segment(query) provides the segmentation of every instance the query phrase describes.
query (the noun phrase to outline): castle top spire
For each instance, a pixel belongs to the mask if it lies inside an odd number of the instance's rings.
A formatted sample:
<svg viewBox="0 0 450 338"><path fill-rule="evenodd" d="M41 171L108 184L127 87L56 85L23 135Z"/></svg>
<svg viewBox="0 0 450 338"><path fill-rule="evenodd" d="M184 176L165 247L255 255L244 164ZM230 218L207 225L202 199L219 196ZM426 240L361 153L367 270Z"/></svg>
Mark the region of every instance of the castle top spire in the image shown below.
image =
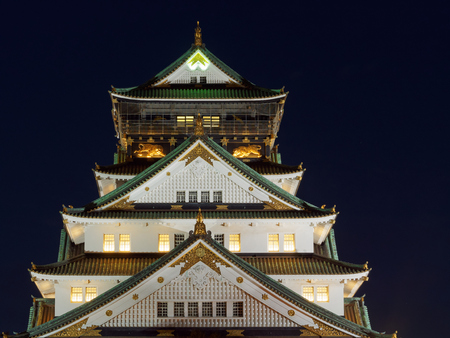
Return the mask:
<svg viewBox="0 0 450 338"><path fill-rule="evenodd" d="M201 29L199 25L199 21L197 21L197 26L195 30L195 46L202 46L202 36Z"/></svg>

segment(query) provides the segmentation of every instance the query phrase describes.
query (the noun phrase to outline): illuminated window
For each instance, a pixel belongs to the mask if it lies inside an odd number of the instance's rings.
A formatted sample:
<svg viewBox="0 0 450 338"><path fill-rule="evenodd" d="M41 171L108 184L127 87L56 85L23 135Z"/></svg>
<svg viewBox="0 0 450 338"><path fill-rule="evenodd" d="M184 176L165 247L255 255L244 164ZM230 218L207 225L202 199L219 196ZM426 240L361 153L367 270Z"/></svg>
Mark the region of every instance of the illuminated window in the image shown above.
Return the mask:
<svg viewBox="0 0 450 338"><path fill-rule="evenodd" d="M184 303L182 302L175 302L174 305L174 317L184 317Z"/></svg>
<svg viewBox="0 0 450 338"><path fill-rule="evenodd" d="M174 247L175 247L181 244L184 240L185 239L185 235L183 234L175 234L174 237Z"/></svg>
<svg viewBox="0 0 450 338"><path fill-rule="evenodd" d="M328 302L329 300L328 286L318 286L316 289L316 294L318 303L319 302Z"/></svg>
<svg viewBox="0 0 450 338"><path fill-rule="evenodd" d="M206 128L211 128L209 127L215 128L219 127L220 121L220 117L218 116L203 116L203 126Z"/></svg>
<svg viewBox="0 0 450 338"><path fill-rule="evenodd" d="M103 245L103 251L106 252L113 252L115 249L115 245L114 234L104 234Z"/></svg>
<svg viewBox="0 0 450 338"><path fill-rule="evenodd" d="M295 251L295 247L294 234L285 234L284 237L284 251L287 252L291 252Z"/></svg>
<svg viewBox="0 0 450 338"><path fill-rule="evenodd" d="M97 297L97 288L95 287L86 287L86 292L85 296L86 302L88 302Z"/></svg>
<svg viewBox="0 0 450 338"><path fill-rule="evenodd" d="M314 300L314 288L311 286L303 286L303 297L307 299L308 301L313 302Z"/></svg>
<svg viewBox="0 0 450 338"><path fill-rule="evenodd" d="M202 305L202 317L211 317L213 316L212 303L213 302L203 302Z"/></svg>
<svg viewBox="0 0 450 338"><path fill-rule="evenodd" d="M230 251L235 252L239 252L240 250L240 234L230 234L229 241L229 247Z"/></svg>
<svg viewBox="0 0 450 338"><path fill-rule="evenodd" d="M194 123L194 116L177 116L177 126L180 127L193 127Z"/></svg>
<svg viewBox="0 0 450 338"><path fill-rule="evenodd" d="M214 191L213 194L213 202L216 203L222 203L222 191Z"/></svg>
<svg viewBox="0 0 450 338"><path fill-rule="evenodd" d="M197 203L197 191L190 191L189 194L189 203Z"/></svg>
<svg viewBox="0 0 450 338"><path fill-rule="evenodd" d="M159 234L159 252L168 252L170 249L169 235L167 234Z"/></svg>
<svg viewBox="0 0 450 338"><path fill-rule="evenodd" d="M188 317L198 317L199 315L198 307L198 303L196 302L188 302Z"/></svg>
<svg viewBox="0 0 450 338"><path fill-rule="evenodd" d="M128 234L120 234L119 237L119 251L125 252L129 252L130 250L130 235Z"/></svg>
<svg viewBox="0 0 450 338"><path fill-rule="evenodd" d="M233 317L243 317L243 302L234 302L233 305Z"/></svg>
<svg viewBox="0 0 450 338"><path fill-rule="evenodd" d="M83 294L82 287L71 287L71 302L74 303L81 303L83 300Z"/></svg>
<svg viewBox="0 0 450 338"><path fill-rule="evenodd" d="M216 317L225 317L227 316L226 307L226 302L217 302L216 305Z"/></svg>
<svg viewBox="0 0 450 338"><path fill-rule="evenodd" d="M268 251L271 252L278 252L279 250L279 235L277 234L269 234L268 243Z"/></svg>
<svg viewBox="0 0 450 338"><path fill-rule="evenodd" d="M210 201L210 196L209 191L202 191L201 194L201 202L204 203L209 203Z"/></svg>
<svg viewBox="0 0 450 338"><path fill-rule="evenodd" d="M214 239L217 243L222 245L223 247L224 245L224 234L214 234Z"/></svg>
<svg viewBox="0 0 450 338"><path fill-rule="evenodd" d="M160 317L168 317L168 303L166 302L158 302L157 305L157 316Z"/></svg>
<svg viewBox="0 0 450 338"><path fill-rule="evenodd" d="M177 204L178 203L185 203L186 201L185 192L183 191L178 191L176 197Z"/></svg>

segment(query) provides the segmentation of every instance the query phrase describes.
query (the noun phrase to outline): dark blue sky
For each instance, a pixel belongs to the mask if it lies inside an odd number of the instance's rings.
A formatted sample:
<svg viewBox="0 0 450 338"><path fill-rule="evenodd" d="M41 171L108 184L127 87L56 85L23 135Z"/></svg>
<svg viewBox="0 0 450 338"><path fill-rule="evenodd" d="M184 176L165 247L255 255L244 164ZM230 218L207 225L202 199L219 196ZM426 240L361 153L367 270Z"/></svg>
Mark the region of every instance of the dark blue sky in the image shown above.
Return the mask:
<svg viewBox="0 0 450 338"><path fill-rule="evenodd" d="M61 204L82 206L94 199L97 193L92 170L94 163L112 164L115 142L108 92L110 86L127 87L143 83L186 51L193 42L196 20L200 20L205 46L232 68L257 85L272 88L286 87L289 95L278 141L284 164L304 164L307 170L297 196L316 205L336 206L340 212L335 228L340 259L355 263L369 262L372 273L357 295L365 294L373 329L399 333L399 337L427 336L445 321L450 298L443 282L449 278L448 264L449 146L449 6L439 5L347 2L343 3L318 1L293 5L264 1L187 3L136 1L82 2L72 4L11 2L2 6L3 17L0 21L2 49L0 54L2 113L1 134L3 149L2 171L3 183L1 264L3 275L1 286L4 304L0 310L0 331L20 331L26 328L31 295L40 296L27 271L31 263L44 264L56 261L62 223L59 214Z"/></svg>

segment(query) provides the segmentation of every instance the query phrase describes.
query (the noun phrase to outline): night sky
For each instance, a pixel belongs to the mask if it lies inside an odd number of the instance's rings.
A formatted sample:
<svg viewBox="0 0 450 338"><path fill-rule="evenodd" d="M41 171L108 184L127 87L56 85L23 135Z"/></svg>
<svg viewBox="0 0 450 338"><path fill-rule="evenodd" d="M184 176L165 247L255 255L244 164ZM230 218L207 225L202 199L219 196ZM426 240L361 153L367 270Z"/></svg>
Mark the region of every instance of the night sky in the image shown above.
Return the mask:
<svg viewBox="0 0 450 338"><path fill-rule="evenodd" d="M336 206L339 213L335 227L339 259L362 264L369 260L370 278L360 289L356 296L365 295L373 329L390 333L399 330L399 337L426 337L435 331L446 332L441 327L447 320L449 304L448 280L449 196L449 31L450 7L409 2L402 4L389 3L298 1L296 5L270 1L220 2L155 2L151 1L67 2L10 2L2 4L1 37L1 80L2 207L1 284L0 331L19 332L25 330L32 296L41 296L29 277L30 262L45 264L57 261L62 205L84 206L98 196L92 169L96 162L102 165L112 164L117 142L111 117L110 86L131 87L145 82L188 50L194 41L194 29L199 19L206 47L229 66L256 85L269 88L285 88L289 93L277 142L284 164L303 164L307 169L297 196L316 205Z"/></svg>

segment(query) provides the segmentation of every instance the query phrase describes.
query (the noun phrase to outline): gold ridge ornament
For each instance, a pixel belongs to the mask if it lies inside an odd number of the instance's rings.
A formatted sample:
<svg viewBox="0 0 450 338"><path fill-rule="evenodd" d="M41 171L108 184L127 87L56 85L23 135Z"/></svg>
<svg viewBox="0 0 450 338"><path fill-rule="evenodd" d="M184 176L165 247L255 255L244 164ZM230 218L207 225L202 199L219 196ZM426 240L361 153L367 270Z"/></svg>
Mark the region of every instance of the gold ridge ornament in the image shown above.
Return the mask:
<svg viewBox="0 0 450 338"><path fill-rule="evenodd" d="M258 145L249 145L247 146L242 146L238 147L233 150L233 156L239 158L259 158L262 156L260 152L262 146Z"/></svg>
<svg viewBox="0 0 450 338"><path fill-rule="evenodd" d="M146 144L142 144L142 143L138 145L139 149L134 151L135 156L138 157L146 158L159 157L163 157L165 156L162 145Z"/></svg>

